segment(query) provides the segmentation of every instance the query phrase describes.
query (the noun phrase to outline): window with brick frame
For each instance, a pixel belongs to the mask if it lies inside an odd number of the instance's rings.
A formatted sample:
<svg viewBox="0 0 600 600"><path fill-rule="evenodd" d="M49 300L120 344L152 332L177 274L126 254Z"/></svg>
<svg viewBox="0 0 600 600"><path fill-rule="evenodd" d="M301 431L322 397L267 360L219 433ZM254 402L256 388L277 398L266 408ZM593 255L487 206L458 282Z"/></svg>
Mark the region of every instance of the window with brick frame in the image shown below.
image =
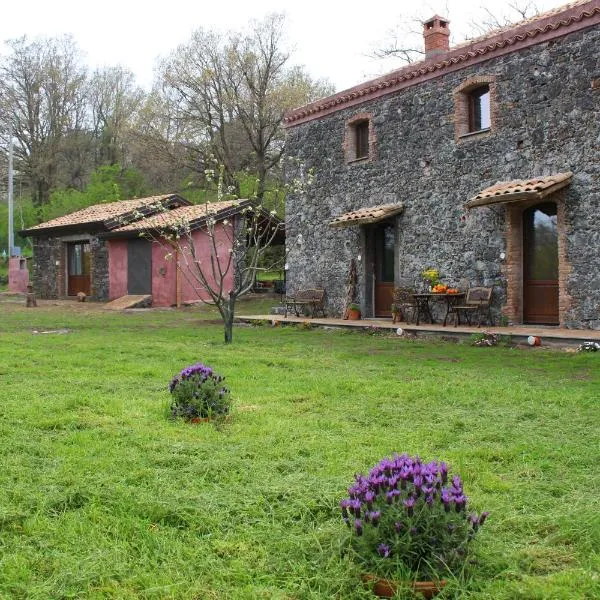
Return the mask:
<svg viewBox="0 0 600 600"><path fill-rule="evenodd" d="M351 163L357 161L369 161L375 158L376 142L372 119L372 115L368 113L359 113L347 121L345 127L344 141L343 145L345 158L347 163Z"/></svg>
<svg viewBox="0 0 600 600"><path fill-rule="evenodd" d="M457 142L464 137L479 134L484 134L493 130L494 124L495 77L475 77L464 82L454 90L455 112L455 134Z"/></svg>
<svg viewBox="0 0 600 600"><path fill-rule="evenodd" d="M491 124L490 105L490 90L489 85L485 85L476 88L469 93L469 133L490 129Z"/></svg>
<svg viewBox="0 0 600 600"><path fill-rule="evenodd" d="M365 158L369 156L369 122L365 120L359 122L354 125L355 139L355 149L356 159Z"/></svg>

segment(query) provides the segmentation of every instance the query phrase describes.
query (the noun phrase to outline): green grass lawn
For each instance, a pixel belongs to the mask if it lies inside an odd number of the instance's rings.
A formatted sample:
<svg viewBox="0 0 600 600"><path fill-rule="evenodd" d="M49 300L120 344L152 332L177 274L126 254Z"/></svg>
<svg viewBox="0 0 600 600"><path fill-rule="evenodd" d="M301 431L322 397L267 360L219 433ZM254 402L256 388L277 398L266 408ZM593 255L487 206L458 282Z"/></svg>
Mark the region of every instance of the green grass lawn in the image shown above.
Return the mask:
<svg viewBox="0 0 600 600"><path fill-rule="evenodd" d="M480 348L434 341L414 341L329 330L236 326L233 345L222 344L223 330L208 309L106 313L91 305L47 306L29 310L14 304L0 303L0 598L356 599L373 597L360 583L360 572L339 550L345 531L337 506L356 472L364 472L382 457L398 451L446 461L463 476L472 509L491 513L477 540L475 559L463 581L453 580L439 597L498 600L589 599L600 597L600 559L599 438L600 356L539 349ZM234 418L222 427L172 422L166 418L168 380L183 367L200 359L225 375L235 400ZM69 333L40 335L31 332L63 329ZM263 313L265 300L253 309Z"/></svg>

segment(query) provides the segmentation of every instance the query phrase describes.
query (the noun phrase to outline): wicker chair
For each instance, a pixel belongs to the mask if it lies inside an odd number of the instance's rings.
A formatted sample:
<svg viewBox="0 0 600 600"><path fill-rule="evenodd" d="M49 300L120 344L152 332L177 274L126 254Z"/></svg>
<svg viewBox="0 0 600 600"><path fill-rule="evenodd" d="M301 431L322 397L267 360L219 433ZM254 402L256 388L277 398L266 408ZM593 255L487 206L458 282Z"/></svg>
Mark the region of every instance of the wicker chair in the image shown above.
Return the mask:
<svg viewBox="0 0 600 600"><path fill-rule="evenodd" d="M410 322L411 319L414 319L416 307L416 303L413 296L413 292L410 288L395 287L393 294L393 302L391 306L391 310L393 319L393 323L400 321Z"/></svg>
<svg viewBox="0 0 600 600"><path fill-rule="evenodd" d="M491 301L493 288L481 287L471 287L467 292L464 304L454 306L453 311L455 315L455 327L460 324L461 313L470 326L474 315L477 319L477 326L480 327L484 318L487 318L489 325L493 327L493 320L491 312Z"/></svg>

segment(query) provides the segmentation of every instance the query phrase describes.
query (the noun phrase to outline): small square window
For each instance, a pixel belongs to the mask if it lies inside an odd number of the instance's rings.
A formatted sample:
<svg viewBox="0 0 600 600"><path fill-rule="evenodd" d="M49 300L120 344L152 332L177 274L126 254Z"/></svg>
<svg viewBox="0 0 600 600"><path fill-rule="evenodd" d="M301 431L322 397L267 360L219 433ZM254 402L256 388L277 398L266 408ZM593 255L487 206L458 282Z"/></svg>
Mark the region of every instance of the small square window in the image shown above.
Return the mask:
<svg viewBox="0 0 600 600"><path fill-rule="evenodd" d="M472 90L469 94L469 132L475 132L485 130L491 128L490 99L490 90L489 85L484 85Z"/></svg>
<svg viewBox="0 0 600 600"><path fill-rule="evenodd" d="M356 153L355 158L357 159L369 157L369 121L361 121L354 126L355 134L355 145Z"/></svg>

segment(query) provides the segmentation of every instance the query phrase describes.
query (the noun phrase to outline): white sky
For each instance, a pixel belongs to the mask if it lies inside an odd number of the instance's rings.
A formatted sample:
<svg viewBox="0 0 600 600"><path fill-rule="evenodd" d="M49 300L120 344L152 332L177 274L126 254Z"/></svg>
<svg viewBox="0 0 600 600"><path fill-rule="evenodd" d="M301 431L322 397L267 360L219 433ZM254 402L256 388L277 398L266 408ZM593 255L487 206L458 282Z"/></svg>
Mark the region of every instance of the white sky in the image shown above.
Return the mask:
<svg viewBox="0 0 600 600"><path fill-rule="evenodd" d="M286 14L288 36L293 52L291 64L304 64L314 77L328 78L338 90L353 86L364 80L400 66L398 62L371 60L366 56L381 44L399 23L416 17L427 18L437 13L449 18L454 43L461 42L472 28L471 22L481 22L485 15L484 6L495 14L507 13L508 0L428 0L419 3L383 0L362 1L306 0L291 3L273 0L161 0L99 0L29 0L18 2L3 0L0 15L0 41L18 37L54 36L68 33L73 35L91 67L121 64L134 71L140 85L149 88L152 82L154 65L158 56L164 56L188 39L192 31L199 27L226 29L243 29L251 19L259 19L271 12L282 12ZM541 11L564 4L566 0L537 0L534 5ZM525 5L528 0L517 0L518 5Z"/></svg>

